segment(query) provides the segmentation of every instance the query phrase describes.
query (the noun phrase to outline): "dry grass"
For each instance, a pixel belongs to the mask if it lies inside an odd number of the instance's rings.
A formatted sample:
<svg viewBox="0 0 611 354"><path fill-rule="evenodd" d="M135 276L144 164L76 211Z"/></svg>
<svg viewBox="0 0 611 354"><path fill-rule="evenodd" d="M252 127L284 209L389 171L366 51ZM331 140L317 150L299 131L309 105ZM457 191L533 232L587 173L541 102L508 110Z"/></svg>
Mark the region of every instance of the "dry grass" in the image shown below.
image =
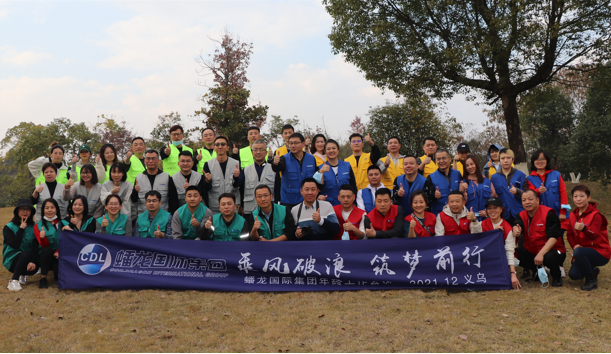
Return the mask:
<svg viewBox="0 0 611 354"><path fill-rule="evenodd" d="M134 352L162 351L183 352L279 352L483 352L608 352L611 339L611 313L608 309L611 298L611 272L605 267L601 273L598 291L586 293L578 289L582 284L565 279L564 288L541 289L537 284L525 284L522 291L461 292L440 290L430 291L415 290L300 293L234 293L152 290L138 291L60 291L56 289L38 290L36 276L18 293L0 290L0 317L3 324L1 352ZM601 199L601 209L609 215L611 208L607 195L598 196L603 191L598 188L594 193ZM11 211L2 209L0 225L4 223ZM11 277L4 268L0 273L6 284ZM564 267L569 270L570 254Z"/></svg>

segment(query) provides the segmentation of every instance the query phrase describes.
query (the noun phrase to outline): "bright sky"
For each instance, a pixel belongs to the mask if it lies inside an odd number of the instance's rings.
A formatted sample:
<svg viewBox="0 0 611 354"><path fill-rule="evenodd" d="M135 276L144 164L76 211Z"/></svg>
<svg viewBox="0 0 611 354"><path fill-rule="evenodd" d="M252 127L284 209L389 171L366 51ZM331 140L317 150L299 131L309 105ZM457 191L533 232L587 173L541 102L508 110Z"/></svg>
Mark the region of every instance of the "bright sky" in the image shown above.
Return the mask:
<svg viewBox="0 0 611 354"><path fill-rule="evenodd" d="M340 56L333 56L328 37L333 21L319 1L209 1L167 2L157 1L111 2L55 2L0 2L0 113L0 138L4 137L7 129L23 121L45 124L58 117L66 117L75 122L93 123L100 114L112 115L125 120L141 135L148 136L159 116L177 110L187 122L187 127L201 126L201 122L191 121L186 117L202 106L198 99L208 90L197 84L197 80L212 80L197 76L195 59L201 51L212 53L215 45L207 37L219 38L224 27L255 45L248 73L251 84L251 98L269 106L269 114L280 115L285 119L296 116L312 127L325 123L328 129L340 134L357 114L365 119L370 107L384 104L386 100L395 98L393 93L384 94L364 79L364 75ZM464 96L458 96L447 103L447 112L463 123L483 123L486 119L481 107L465 101Z"/></svg>

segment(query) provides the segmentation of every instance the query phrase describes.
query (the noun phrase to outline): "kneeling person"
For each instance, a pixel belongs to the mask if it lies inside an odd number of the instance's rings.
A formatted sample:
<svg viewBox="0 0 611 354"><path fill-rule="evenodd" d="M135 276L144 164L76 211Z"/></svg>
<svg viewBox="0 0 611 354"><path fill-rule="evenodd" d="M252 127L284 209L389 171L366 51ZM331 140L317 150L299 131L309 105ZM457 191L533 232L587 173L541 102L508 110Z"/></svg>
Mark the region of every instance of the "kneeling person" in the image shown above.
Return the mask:
<svg viewBox="0 0 611 354"><path fill-rule="evenodd" d="M375 207L372 211L368 213L369 225L366 225L366 234L367 238L376 238L380 239L385 238L404 237L404 218L402 206L392 205L391 192L388 188L381 188L376 191L375 196Z"/></svg>
<svg viewBox="0 0 611 354"><path fill-rule="evenodd" d="M321 200L317 200L319 189L316 180L311 177L307 177L301 183L301 194L303 201L292 208L291 213L297 225L295 234L289 236L291 240L332 240L334 235L339 232L340 226L331 203Z"/></svg>
<svg viewBox="0 0 611 354"><path fill-rule="evenodd" d="M237 206L235 193L222 193L218 198L218 202L220 213L208 218L204 225L205 227L202 237L209 240L216 241L235 241L250 240L250 229L248 224L244 218L236 213Z"/></svg>
<svg viewBox="0 0 611 354"><path fill-rule="evenodd" d="M120 196L112 194L105 199L105 208L107 212L101 217L96 219L96 233L101 234L113 235L132 236L132 224L127 215L120 213L123 202Z"/></svg>
<svg viewBox="0 0 611 354"><path fill-rule="evenodd" d="M200 240L205 232L204 227L204 221L213 216L213 212L202 203L202 197L199 188L195 186L190 186L186 188L185 197L186 204L182 206L174 213L171 224L172 236L175 239Z"/></svg>
<svg viewBox="0 0 611 354"><path fill-rule="evenodd" d="M355 240L365 238L365 228L364 224L366 213L365 211L355 206L354 203L356 197L353 186L349 184L343 184L340 188L338 198L340 204L333 207L340 226L340 232L334 235L334 240Z"/></svg>
<svg viewBox="0 0 611 354"><path fill-rule="evenodd" d="M472 209L468 211L465 205L465 199L463 193L457 190L449 192L448 203L443 208L442 212L438 214L435 229L436 236L442 236L466 234L481 233L482 231L482 227L475 214Z"/></svg>
<svg viewBox="0 0 611 354"><path fill-rule="evenodd" d="M246 214L246 219L249 225L252 225L250 236L252 240L259 241L287 241L287 235L294 235L295 231L295 224L291 213L287 211L286 207L278 204L272 203L273 194L271 189L268 185L260 184L255 188L254 197L258 206L251 214Z"/></svg>
<svg viewBox="0 0 611 354"><path fill-rule="evenodd" d="M172 215L167 211L161 209L161 194L157 191L152 191L146 192L145 200L147 211L139 215L137 222L137 227L134 233L134 237L153 238L171 238L171 225Z"/></svg>

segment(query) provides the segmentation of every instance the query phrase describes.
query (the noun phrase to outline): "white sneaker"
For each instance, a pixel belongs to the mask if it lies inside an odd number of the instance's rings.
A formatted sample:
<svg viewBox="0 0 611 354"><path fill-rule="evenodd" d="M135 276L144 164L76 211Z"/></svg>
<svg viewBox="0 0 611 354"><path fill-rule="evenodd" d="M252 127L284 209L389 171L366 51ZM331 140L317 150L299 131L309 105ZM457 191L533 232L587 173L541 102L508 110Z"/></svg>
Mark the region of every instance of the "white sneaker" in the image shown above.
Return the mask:
<svg viewBox="0 0 611 354"><path fill-rule="evenodd" d="M36 275L40 275L41 273L41 269L39 268L36 274Z"/></svg>
<svg viewBox="0 0 611 354"><path fill-rule="evenodd" d="M566 277L565 270L563 266L560 266L561 277L564 278Z"/></svg>
<svg viewBox="0 0 611 354"><path fill-rule="evenodd" d="M22 290L22 288L18 280L11 280L8 285L7 288L8 290L13 291L17 291Z"/></svg>
<svg viewBox="0 0 611 354"><path fill-rule="evenodd" d="M27 284L27 276L20 276L19 279L19 283L23 285L26 284Z"/></svg>

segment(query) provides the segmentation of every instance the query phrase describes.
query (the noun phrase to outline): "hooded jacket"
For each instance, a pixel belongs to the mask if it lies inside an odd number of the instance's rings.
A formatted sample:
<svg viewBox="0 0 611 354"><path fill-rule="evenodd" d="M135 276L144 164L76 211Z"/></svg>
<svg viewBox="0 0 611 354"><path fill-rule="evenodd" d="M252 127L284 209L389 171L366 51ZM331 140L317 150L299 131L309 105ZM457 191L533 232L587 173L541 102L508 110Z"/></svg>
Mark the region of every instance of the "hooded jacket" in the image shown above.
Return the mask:
<svg viewBox="0 0 611 354"><path fill-rule="evenodd" d="M497 144L494 144L490 145L487 151L487 158L482 172L485 177L489 179L490 179L490 176L494 174L497 170L501 169L500 162L495 164L493 161L493 163L494 167L490 168L487 164L488 160L492 160L491 159L490 151L492 147L498 148L499 152L502 148L503 147Z"/></svg>

